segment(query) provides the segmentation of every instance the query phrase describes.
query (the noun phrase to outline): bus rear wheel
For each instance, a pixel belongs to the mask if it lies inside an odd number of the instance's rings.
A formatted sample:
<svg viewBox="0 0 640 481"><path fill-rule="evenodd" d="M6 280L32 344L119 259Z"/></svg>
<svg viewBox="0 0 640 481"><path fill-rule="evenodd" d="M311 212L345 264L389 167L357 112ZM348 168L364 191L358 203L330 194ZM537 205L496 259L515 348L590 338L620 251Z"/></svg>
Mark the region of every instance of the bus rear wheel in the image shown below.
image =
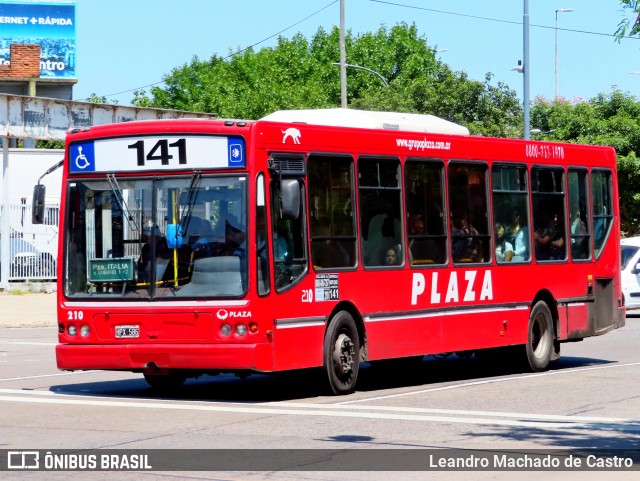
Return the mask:
<svg viewBox="0 0 640 481"><path fill-rule="evenodd" d="M525 347L527 363L533 372L546 371L554 353L554 338L553 321L551 313L547 304L543 301L539 301L534 306L530 314L528 333L528 340Z"/></svg>
<svg viewBox="0 0 640 481"><path fill-rule="evenodd" d="M340 311L330 321L324 338L323 357L323 372L333 393L339 395L348 394L354 390L359 370L360 342L357 326L351 315L344 311Z"/></svg>

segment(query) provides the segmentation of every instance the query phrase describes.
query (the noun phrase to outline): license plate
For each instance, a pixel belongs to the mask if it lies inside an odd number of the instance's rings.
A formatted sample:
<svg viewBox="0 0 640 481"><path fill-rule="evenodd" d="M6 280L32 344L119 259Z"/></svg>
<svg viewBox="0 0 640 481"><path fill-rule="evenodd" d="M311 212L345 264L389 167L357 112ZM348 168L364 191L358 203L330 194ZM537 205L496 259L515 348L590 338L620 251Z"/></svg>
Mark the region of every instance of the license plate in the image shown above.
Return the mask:
<svg viewBox="0 0 640 481"><path fill-rule="evenodd" d="M120 326L115 326L115 338L138 338L140 330L138 325L124 325Z"/></svg>

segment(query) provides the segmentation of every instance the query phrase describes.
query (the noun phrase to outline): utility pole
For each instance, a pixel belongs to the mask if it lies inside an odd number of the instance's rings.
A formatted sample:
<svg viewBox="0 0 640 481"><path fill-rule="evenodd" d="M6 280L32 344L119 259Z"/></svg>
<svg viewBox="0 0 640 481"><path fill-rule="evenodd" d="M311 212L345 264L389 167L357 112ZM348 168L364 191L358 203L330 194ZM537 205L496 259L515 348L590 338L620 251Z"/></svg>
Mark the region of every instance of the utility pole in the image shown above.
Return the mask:
<svg viewBox="0 0 640 481"><path fill-rule="evenodd" d="M346 58L345 33L345 0L340 0L340 68L341 90L341 108L347 108L347 78L346 67L347 69Z"/></svg>
<svg viewBox="0 0 640 481"><path fill-rule="evenodd" d="M529 94L530 80L529 37L529 7L528 0L524 0L523 29L523 72L524 76L523 97L524 125L524 139L530 139L530 107L529 102L530 92Z"/></svg>

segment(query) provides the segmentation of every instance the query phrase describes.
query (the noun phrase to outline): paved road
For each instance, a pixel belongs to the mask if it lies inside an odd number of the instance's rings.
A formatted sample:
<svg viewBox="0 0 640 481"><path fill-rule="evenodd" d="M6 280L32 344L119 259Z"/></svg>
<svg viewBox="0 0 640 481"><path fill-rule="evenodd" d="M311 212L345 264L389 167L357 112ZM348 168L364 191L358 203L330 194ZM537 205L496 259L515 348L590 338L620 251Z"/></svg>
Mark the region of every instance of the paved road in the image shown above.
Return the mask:
<svg viewBox="0 0 640 481"><path fill-rule="evenodd" d="M152 392L139 374L116 372L59 372L55 367L54 348L56 341L56 327L0 329L0 423L4 445L10 449L117 449L233 448L245 450L248 457L255 448L358 449L457 448L499 451L540 449L637 448L640 444L640 351L640 319L628 319L627 327L601 337L563 346L563 358L547 373L523 373L507 366L492 366L483 361L450 357L439 361L429 356L411 375L379 374L370 366L363 369L361 382L353 395L331 398L321 394L309 375L253 376L242 380L229 375L189 380L183 389L167 396ZM493 471L401 472L260 472L128 473L124 479L187 479L312 481L409 479L418 481L472 479L486 481L519 479L576 481L605 479L609 481L633 479L637 472L497 472ZM71 479L70 473L47 473L46 479ZM92 473L91 479L115 479L105 473Z"/></svg>

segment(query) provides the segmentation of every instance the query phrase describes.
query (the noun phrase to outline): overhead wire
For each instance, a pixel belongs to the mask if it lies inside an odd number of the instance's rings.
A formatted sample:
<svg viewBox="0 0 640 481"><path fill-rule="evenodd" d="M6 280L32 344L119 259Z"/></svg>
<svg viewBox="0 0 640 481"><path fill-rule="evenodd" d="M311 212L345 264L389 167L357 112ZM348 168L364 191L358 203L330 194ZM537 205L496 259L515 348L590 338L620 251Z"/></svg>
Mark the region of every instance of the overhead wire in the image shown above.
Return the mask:
<svg viewBox="0 0 640 481"><path fill-rule="evenodd" d="M384 4L399 7L432 12L442 14L488 21L517 25L522 25L522 21L514 21L474 15L446 11L417 6L398 3L385 0L369 0L370 2ZM557 30L562 31L600 36L615 37L615 34L609 34L605 33L565 28L557 28ZM530 24L531 27L541 28L555 30L556 26ZM640 37L624 36L620 38L640 40Z"/></svg>
<svg viewBox="0 0 640 481"><path fill-rule="evenodd" d="M390 5L393 6L431 12L441 14L494 22L517 25L522 25L522 21L515 21L448 11L399 3L386 0L369 0L370 2ZM265 42L281 34L320 13L341 0L335 0L300 20L265 38L231 54L221 59L226 60L236 55L240 54ZM611 34L582 30L566 28L558 28L554 26L530 24L530 27L558 30L568 32L600 36L615 37L615 34ZM105 95L107 97L119 95L155 86L164 83L164 79L150 84L118 92ZM624 36L620 38L629 39L640 40L640 37L628 36Z"/></svg>
<svg viewBox="0 0 640 481"><path fill-rule="evenodd" d="M259 45L275 37L320 13L341 0L333 0L333 1L311 14L273 34L245 48L232 53L226 57L222 57L223 61L242 53ZM104 95L104 97L110 97L143 89L158 85L164 83L164 79L153 83L138 87L110 94ZM86 100L88 99L79 99L79 101Z"/></svg>

